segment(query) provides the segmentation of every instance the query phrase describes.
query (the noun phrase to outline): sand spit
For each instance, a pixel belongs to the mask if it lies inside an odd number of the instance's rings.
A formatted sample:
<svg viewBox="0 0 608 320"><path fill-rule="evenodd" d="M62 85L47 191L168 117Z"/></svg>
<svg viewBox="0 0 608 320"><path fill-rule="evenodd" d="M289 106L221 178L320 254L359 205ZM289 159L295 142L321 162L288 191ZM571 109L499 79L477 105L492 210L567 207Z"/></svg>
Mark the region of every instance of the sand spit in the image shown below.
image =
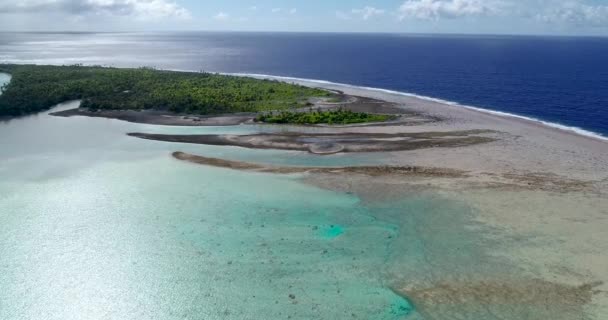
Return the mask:
<svg viewBox="0 0 608 320"><path fill-rule="evenodd" d="M571 179L550 174L536 173L526 175L478 173L446 168L411 166L389 166L385 165L373 166L327 167L283 166L274 166L207 157L180 152L175 152L171 155L176 159L197 164L236 170L283 174L306 173L312 174L306 180L310 183L325 188L343 192L350 192L364 195L374 193L366 188L382 190L392 188L396 199L412 189L399 189L400 184L407 183L408 188L417 187L439 187L449 189L481 189L504 190L536 190L561 193L578 192L598 193L603 181L586 181ZM360 175L368 177L376 177L380 180L357 181L354 175ZM391 191L382 192L385 197L390 197ZM408 180L403 180L403 176L409 176ZM416 180L415 178L433 178ZM346 182L347 176L351 181Z"/></svg>
<svg viewBox="0 0 608 320"><path fill-rule="evenodd" d="M330 90L341 90L345 95L362 96L388 102L410 112L429 118L436 118L442 120L413 126L397 126L360 128L356 131L370 133L391 133L437 131L490 130L501 132L496 142L457 148L432 148L420 150L393 152L387 158L389 163L399 165L405 163L409 165L441 167L478 172L488 172L494 174L509 174L548 173L579 180L599 180L608 179L608 140L582 134L578 131L561 129L555 126L549 126L541 122L521 117L509 116L490 111L483 111L441 101L383 90L356 87L336 84L294 79L288 80L298 84L321 87Z"/></svg>
<svg viewBox="0 0 608 320"><path fill-rule="evenodd" d="M409 175L414 176L439 177L462 177L466 176L466 172L454 170L425 167L395 166L365 166L343 167L287 167L269 166L245 162L206 157L179 152L173 152L173 157L180 160L203 165L238 170L251 171L282 174L303 173L347 174L361 174L369 176Z"/></svg>
<svg viewBox="0 0 608 320"><path fill-rule="evenodd" d="M496 140L488 135L494 133L486 130L471 130L469 131L435 132L401 133L397 134L369 133L330 133L326 134L318 133L303 133L295 132L271 134L231 135L172 135L137 133L129 133L130 136L151 140L211 145L219 145L236 146L255 149L275 149L305 151L317 154L329 154L345 152L375 152L412 150L428 148L453 148L491 142Z"/></svg>

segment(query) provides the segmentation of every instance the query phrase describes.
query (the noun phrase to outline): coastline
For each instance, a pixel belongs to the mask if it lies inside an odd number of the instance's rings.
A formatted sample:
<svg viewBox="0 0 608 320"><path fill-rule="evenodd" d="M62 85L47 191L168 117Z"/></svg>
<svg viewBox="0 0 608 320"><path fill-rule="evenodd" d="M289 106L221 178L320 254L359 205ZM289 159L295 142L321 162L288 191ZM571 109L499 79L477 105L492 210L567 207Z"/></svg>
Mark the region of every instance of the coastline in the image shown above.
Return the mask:
<svg viewBox="0 0 608 320"><path fill-rule="evenodd" d="M164 111L152 110L105 110L91 111L78 108L49 113L53 116L64 117L80 116L89 117L107 118L136 123L170 126L184 126L188 127L205 126L232 126L250 122L255 118L255 114L244 113L208 116L196 115L177 114Z"/></svg>
<svg viewBox="0 0 608 320"><path fill-rule="evenodd" d="M608 136L582 128L571 126L527 116L474 106L463 104L456 102L434 97L419 95L411 93L374 87L360 86L323 80L271 75L250 73L220 73L220 74L252 77L260 79L270 79L305 84L309 86L316 86L328 90L334 90L342 92L342 89L337 88L362 89L371 92L376 92L383 93L411 98L411 101L429 102L441 104L447 106L452 106L466 109L497 116L517 119L545 126L550 128L573 133L601 140L608 141ZM188 72L192 71L173 69L173 71ZM335 87L335 89L328 89Z"/></svg>
<svg viewBox="0 0 608 320"><path fill-rule="evenodd" d="M240 73L210 72L223 75L247 77L259 79L268 79L294 83L306 86L319 88L338 93L347 93L352 90L362 90L368 94L360 96L368 98L378 99L374 93L403 97L407 101L415 105L435 104L450 108L454 107L466 110L525 122L545 127L548 129L558 130L591 138L608 142L608 136L582 128L571 126L527 116L505 112L497 110L463 104L456 102L434 97L419 95L411 93L374 87L360 86L350 84L333 82L324 80L262 74L252 73ZM197 70L193 70L169 68L158 69L164 71L187 72L187 73L198 72ZM188 125L187 122L176 121L176 124L167 124L170 125ZM198 116L201 118L211 118L214 116ZM89 113L79 115L90 116L94 116ZM227 122L230 123L234 122L234 119ZM216 124L210 123L211 127ZM158 124L163 125L162 121ZM67 113L63 115L71 115ZM3 73L10 76L10 74Z"/></svg>
<svg viewBox="0 0 608 320"><path fill-rule="evenodd" d="M608 154L608 141L599 136L583 134L516 115L508 116L500 112L471 107L465 107L438 99L420 97L409 94L380 89L338 84L326 81L248 74L231 74L233 75L292 81L297 84L339 92L352 96L378 100L392 107L399 108L419 119L406 125L397 123L371 124L360 126L315 126L315 131L323 134L346 133L371 134L401 134L427 132L486 130L498 132L502 136L494 142L457 148L432 148L421 150L387 152L386 163L392 165L429 166L482 173L513 174L554 174L572 179L595 180L608 179L608 164L603 160ZM154 124L195 126L200 125L234 125L249 122L246 118L235 120L231 115L224 119L211 117L199 117L204 121L184 120L184 115L175 115L168 117L160 112L155 120L145 119L141 121L133 120L134 115L111 115L110 117L129 121ZM302 131L304 127L284 125L287 130L294 132ZM90 116L98 116L93 113L80 114ZM78 110L63 112L77 114ZM139 115L143 113L128 111Z"/></svg>
<svg viewBox="0 0 608 320"><path fill-rule="evenodd" d="M594 134L582 134L578 131L562 129L559 125L550 125L525 117L472 107L465 107L438 99L418 97L410 94L381 89L345 85L324 81L251 74L230 74L233 75L292 81L297 84L341 92L348 95L380 100L403 109L413 114L430 119L441 119L437 121L424 121L410 125L388 124L347 127L327 126L315 127L315 131L321 133L399 134L408 133L452 131L486 130L499 132L501 136L496 142L457 148L432 148L423 150L387 152L386 163L392 165L430 166L481 173L506 174L553 174L571 179L600 181L608 178L608 163L602 160L608 156L608 140ZM289 131L296 132L304 127L282 125ZM172 69L170 71L187 71Z"/></svg>
<svg viewBox="0 0 608 320"><path fill-rule="evenodd" d="M608 140L594 134L584 134L574 129L565 130L559 125L551 125L524 117L472 107L466 107L438 99L381 89L338 84L326 81L251 74L230 74L237 76L243 76L290 81L304 86L320 88L363 99L374 99L384 103L384 107L403 110L405 122L343 126L314 126L316 132L325 134L344 133L373 134L405 134L427 132L455 132L482 130L498 132L501 136L493 142L455 148L432 148L421 150L387 152L386 164L393 165L431 166L482 173L487 172L502 174L549 173L574 179L593 180L608 179L608 164L603 160L608 154ZM226 115L222 117L177 115L171 115L157 111L106 111L100 113L77 109L64 111L55 115L71 115L98 116L135 122L166 125L203 126L233 125L250 123L252 115ZM302 131L304 127L285 125L286 130L295 132ZM343 149L329 143L332 150ZM364 103L362 109L374 110ZM175 71L192 72L185 70L171 70Z"/></svg>
<svg viewBox="0 0 608 320"><path fill-rule="evenodd" d="M227 146L235 146L252 149L274 149L298 151L307 151L314 154L323 155L341 153L366 152L379 152L413 150L432 148L455 148L492 142L496 140L492 136L496 132L471 130L469 131L432 132L408 133L357 133L353 132L343 133L314 133L294 132L239 135L168 135L162 134L128 133L129 136L150 140L196 144ZM352 130L361 127L347 127ZM371 124L368 128L374 128Z"/></svg>
<svg viewBox="0 0 608 320"><path fill-rule="evenodd" d="M392 152L388 164L426 166L431 162L434 167L438 167L477 172L510 173L549 173L576 179L600 180L608 179L608 163L604 160L608 155L608 140L546 125L538 122L517 117L509 117L491 112L486 112L419 98L350 86L343 86L331 83L325 84L302 80L296 83L332 90L343 90L345 94L364 96L402 105L410 111L432 117L439 117L442 121L412 126L378 127L357 129L357 132L374 133L393 133L437 131L488 130L502 132L502 137L496 142L460 148L440 149L429 149L411 152ZM336 132L328 128L328 132Z"/></svg>

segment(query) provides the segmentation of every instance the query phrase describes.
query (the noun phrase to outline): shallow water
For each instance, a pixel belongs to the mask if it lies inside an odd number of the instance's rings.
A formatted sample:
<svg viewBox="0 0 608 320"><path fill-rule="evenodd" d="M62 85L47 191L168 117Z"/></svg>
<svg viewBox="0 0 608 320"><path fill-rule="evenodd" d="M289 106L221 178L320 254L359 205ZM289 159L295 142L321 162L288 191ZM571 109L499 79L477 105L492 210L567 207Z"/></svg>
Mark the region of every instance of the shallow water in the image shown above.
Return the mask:
<svg viewBox="0 0 608 320"><path fill-rule="evenodd" d="M383 222L374 220L371 212L359 206L356 198L308 187L291 179L219 170L178 163L164 156L132 161L101 161L83 168L78 172L59 176L48 174L52 167L35 179L4 179L0 186L3 224L0 228L2 265L0 298L5 304L0 313L2 319L39 319L45 315L47 319L99 319L106 318L139 319L225 318L274 319L286 317L337 319L354 313L367 318L390 319L393 308L408 307L394 316L409 311L409 304L384 286L377 270L382 267L387 250L377 250L373 246L386 241L387 226ZM315 228L325 229L340 224L347 231L342 234L316 232Z"/></svg>
<svg viewBox="0 0 608 320"><path fill-rule="evenodd" d="M382 272L390 252L391 235L396 236L399 227L377 218L374 210L362 205L356 196L331 192L305 185L295 177L238 172L183 163L171 158L170 153L177 150L221 157L285 164L340 165L379 162L371 157L318 157L304 153L174 144L136 139L126 136L126 132L242 132L260 129L248 126L228 127L186 128L151 126L97 118L61 118L41 114L0 123L0 279L0 319L263 319L298 318L337 319L355 316L368 319L396 319L415 312L409 302L391 290ZM70 103L58 109L73 107L77 103Z"/></svg>

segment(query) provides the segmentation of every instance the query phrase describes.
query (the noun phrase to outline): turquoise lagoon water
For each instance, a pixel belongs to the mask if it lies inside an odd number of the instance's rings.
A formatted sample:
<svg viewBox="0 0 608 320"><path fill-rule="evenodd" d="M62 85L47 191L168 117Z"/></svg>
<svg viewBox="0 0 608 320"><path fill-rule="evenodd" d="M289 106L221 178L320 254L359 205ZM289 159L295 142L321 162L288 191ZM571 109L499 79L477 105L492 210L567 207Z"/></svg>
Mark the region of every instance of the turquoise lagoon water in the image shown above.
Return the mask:
<svg viewBox="0 0 608 320"><path fill-rule="evenodd" d="M388 254L387 235L396 233L395 227L378 220L353 195L339 194L304 185L293 177L245 173L182 163L169 157L172 150L201 151L199 146L160 143L126 137L123 132L149 129L145 126L112 120L85 118L58 118L42 114L0 124L0 220L0 302L0 319L213 319L350 318L353 314L364 318L397 319L411 312L411 305L385 285L379 272ZM201 153L289 163L345 162L340 158L310 157L301 153L252 152L242 149L228 151L210 148Z"/></svg>
<svg viewBox="0 0 608 320"><path fill-rule="evenodd" d="M441 241L427 234L436 226L467 214L466 206L417 193L394 203L364 203L354 195L328 191L304 184L297 177L233 171L190 164L174 160L169 153L177 150L231 159L294 165L338 165L375 163L381 160L368 155L319 157L305 153L204 146L147 141L126 136L125 132L210 133L241 133L272 129L249 126L193 128L151 126L97 118L61 118L41 114L0 123L0 319L420 319L421 315L407 298L396 294L391 288L429 277L429 272L454 268L440 263L471 265L475 257L453 253L467 246L457 228L445 229ZM58 108L75 107L75 101Z"/></svg>

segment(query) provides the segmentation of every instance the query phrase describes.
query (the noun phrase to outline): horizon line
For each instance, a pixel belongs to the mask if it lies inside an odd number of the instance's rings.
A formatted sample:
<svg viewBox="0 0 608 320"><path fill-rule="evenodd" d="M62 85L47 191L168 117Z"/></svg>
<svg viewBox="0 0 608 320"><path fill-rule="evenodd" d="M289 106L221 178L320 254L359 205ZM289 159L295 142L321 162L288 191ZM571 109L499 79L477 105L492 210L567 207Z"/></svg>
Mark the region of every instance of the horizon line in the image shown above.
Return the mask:
<svg viewBox="0 0 608 320"><path fill-rule="evenodd" d="M542 33L478 33L456 32L406 32L384 31L288 31L266 30L194 30L132 30L110 31L85 31L63 30L52 31L30 30L8 31L0 31L0 34L15 33L46 34L124 34L131 33L135 34L158 33L234 33L267 34L277 33L292 34L343 34L380 35L401 35L424 36L495 36L528 37L561 37L572 38L576 37L587 38L607 38L608 35L597 34L564 34Z"/></svg>

